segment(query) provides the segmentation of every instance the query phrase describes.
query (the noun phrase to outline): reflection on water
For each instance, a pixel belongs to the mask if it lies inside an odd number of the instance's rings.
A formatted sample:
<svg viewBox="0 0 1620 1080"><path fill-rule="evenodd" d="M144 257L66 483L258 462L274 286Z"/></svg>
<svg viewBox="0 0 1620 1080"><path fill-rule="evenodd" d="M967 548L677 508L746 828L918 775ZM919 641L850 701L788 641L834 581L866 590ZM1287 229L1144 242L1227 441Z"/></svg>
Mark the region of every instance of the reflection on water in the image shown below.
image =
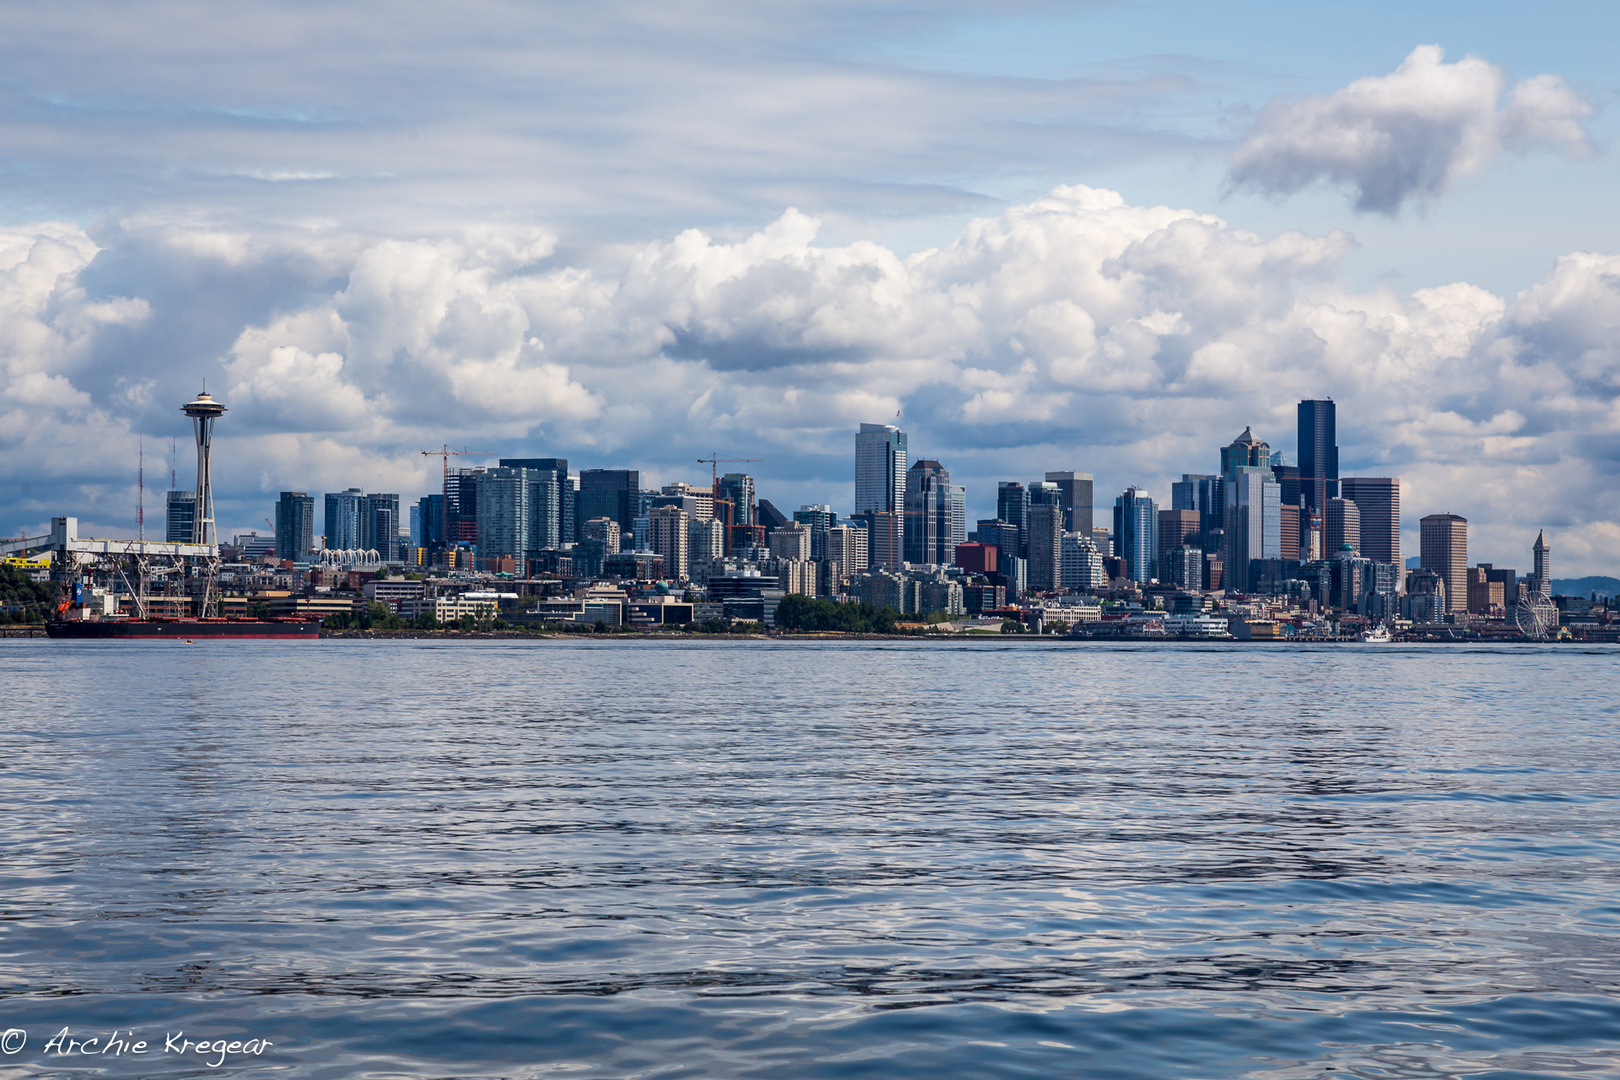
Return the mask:
<svg viewBox="0 0 1620 1080"><path fill-rule="evenodd" d="M1615 653L1561 649L860 644L236 643L179 651L146 644L0 642L0 836L0 1025L29 1031L29 1048L0 1060L0 1075L146 1075L136 1061L53 1061L35 1051L60 1026L272 1038L276 1049L251 1065L293 1076L1017 1077L1591 1076L1620 1074Z"/></svg>

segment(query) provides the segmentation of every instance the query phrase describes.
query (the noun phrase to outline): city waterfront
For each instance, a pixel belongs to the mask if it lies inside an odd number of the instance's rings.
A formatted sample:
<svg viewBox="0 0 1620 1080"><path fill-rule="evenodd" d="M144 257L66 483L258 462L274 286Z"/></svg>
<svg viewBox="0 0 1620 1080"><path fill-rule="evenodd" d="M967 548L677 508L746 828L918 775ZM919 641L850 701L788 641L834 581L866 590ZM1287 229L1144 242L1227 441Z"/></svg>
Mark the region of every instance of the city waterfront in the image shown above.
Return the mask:
<svg viewBox="0 0 1620 1080"><path fill-rule="evenodd" d="M0 1060L1 1076L278 1074L290 1077L1295 1077L1586 1076L1620 1072L1620 765L1614 648L1577 645L1332 646L1014 641L591 641L327 641L315 646L238 642L192 648L16 639L0 642L5 918L0 921L0 1026L27 1036ZM74 1038L147 1040L150 1055L48 1056L43 1047L66 1026ZM214 1058L164 1049L177 1031L186 1039L271 1044Z"/></svg>

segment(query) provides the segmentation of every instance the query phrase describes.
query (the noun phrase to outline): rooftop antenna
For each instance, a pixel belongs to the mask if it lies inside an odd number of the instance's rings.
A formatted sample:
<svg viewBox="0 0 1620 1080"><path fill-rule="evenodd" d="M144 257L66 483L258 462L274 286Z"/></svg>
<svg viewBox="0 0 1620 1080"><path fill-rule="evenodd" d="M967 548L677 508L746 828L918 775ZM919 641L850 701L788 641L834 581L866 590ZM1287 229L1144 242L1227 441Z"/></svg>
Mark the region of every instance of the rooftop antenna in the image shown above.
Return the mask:
<svg viewBox="0 0 1620 1080"><path fill-rule="evenodd" d="M139 540L144 544L144 434L139 436L138 481L138 507L137 516Z"/></svg>

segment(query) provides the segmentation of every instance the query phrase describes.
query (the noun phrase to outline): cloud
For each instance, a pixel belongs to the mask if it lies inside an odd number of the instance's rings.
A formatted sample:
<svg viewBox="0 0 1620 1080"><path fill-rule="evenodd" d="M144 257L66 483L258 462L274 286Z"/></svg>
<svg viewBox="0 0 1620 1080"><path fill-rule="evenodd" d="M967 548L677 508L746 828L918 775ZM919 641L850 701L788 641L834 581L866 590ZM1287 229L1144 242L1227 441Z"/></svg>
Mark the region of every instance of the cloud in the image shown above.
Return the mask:
<svg viewBox="0 0 1620 1080"><path fill-rule="evenodd" d="M750 233L722 240L694 228L639 246L560 255L548 231L508 223L408 239L373 240L325 231L207 238L191 222L108 231L99 243L64 225L1 234L0 509L30 527L64 511L129 531L135 434L185 436L176 406L203 376L230 406L216 443L222 519L251 527L281 487L318 491L357 485L412 496L433 489L437 467L419 451L448 441L502 454L560 454L579 467L637 466L651 482L700 477L696 459L714 450L754 458L761 490L776 503L849 501L851 431L901 410L916 454L940 459L968 489L971 513L991 512L995 482L1068 467L1095 472L1104 515L1109 493L1139 483L1163 498L1177 473L1214 469L1219 448L1247 426L1292 454L1294 402L1306 396L1336 399L1345 472L1402 475L1409 520L1446 508L1473 520L1474 556L1515 566L1540 526L1568 540L1569 568L1601 572L1620 499L1620 258L1576 252L1559 260L1546 280L1509 299L1464 282L1410 293L1345 290L1337 268L1356 243L1344 233L1256 235L1194 210L1131 205L1115 192L1072 186L968 224L950 245L903 257L869 240L822 246L819 221L793 209ZM259 302L236 311L232 327L198 334L163 282L204 280L228 269ZM44 490L20 495L24 475Z"/></svg>
<svg viewBox="0 0 1620 1080"><path fill-rule="evenodd" d="M1518 83L1503 104L1505 77L1501 69L1474 55L1448 65L1439 46L1417 47L1391 75L1359 79L1335 93L1274 101L1262 111L1253 129L1231 157L1229 181L1234 187L1284 196L1318 183L1348 186L1356 191L1356 209L1394 215L1409 201L1442 196L1455 179L1483 170L1504 150L1521 153L1540 148L1560 149L1579 156L1590 151L1590 143L1581 123L1593 109L1558 76L1542 75Z"/></svg>

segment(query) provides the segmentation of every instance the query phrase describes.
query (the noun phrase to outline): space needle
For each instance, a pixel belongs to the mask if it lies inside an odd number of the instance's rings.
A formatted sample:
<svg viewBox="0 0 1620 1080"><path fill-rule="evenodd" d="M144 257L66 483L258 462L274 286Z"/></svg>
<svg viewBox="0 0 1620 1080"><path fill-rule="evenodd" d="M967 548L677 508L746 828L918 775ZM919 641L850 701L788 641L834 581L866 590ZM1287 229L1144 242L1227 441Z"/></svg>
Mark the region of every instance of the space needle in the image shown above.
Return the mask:
<svg viewBox="0 0 1620 1080"><path fill-rule="evenodd" d="M197 475L191 543L199 545L212 545L217 543L217 529L211 541L208 531L213 524L213 511L211 489L210 454L214 423L226 410L225 406L211 398L204 388L195 399L183 405L180 411L192 418L198 453Z"/></svg>

